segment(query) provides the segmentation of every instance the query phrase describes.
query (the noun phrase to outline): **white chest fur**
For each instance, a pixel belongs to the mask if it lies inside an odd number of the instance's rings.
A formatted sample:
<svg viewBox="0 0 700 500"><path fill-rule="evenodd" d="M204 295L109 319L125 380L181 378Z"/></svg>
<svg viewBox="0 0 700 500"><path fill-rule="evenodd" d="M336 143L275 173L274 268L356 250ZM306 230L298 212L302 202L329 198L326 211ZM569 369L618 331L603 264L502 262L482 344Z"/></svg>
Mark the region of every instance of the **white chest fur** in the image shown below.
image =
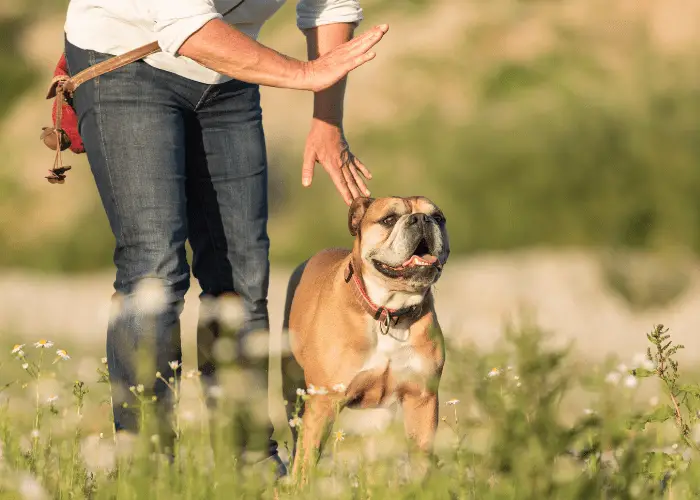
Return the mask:
<svg viewBox="0 0 700 500"><path fill-rule="evenodd" d="M406 325L402 327L401 323L396 327L392 327L387 334L380 334L377 321L372 321L368 327L368 334L374 339L373 346L364 363L362 370L384 369L388 366L398 381L411 376L424 374L426 372L425 361L419 355L409 341L410 333Z"/></svg>

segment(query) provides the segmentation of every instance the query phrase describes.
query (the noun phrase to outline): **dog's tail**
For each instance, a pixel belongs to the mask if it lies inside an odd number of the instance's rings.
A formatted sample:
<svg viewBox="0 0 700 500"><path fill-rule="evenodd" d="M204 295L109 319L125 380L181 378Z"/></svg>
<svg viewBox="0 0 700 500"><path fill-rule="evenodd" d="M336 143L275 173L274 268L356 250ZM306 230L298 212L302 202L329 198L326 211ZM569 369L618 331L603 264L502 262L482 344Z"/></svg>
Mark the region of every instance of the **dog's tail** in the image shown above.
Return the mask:
<svg viewBox="0 0 700 500"><path fill-rule="evenodd" d="M305 388L304 372L291 351L291 342L289 328L289 319L295 292L300 282L303 273L308 261L308 259L298 266L293 272L290 278L288 285L285 303L282 336L283 345L287 346L281 360L281 365L283 389L283 394L286 401L286 409L288 421L296 417L302 418L303 413L303 403L297 412L296 404L297 396L296 392L298 388ZM293 457L296 451L297 429L296 425L290 425L293 437L294 445Z"/></svg>

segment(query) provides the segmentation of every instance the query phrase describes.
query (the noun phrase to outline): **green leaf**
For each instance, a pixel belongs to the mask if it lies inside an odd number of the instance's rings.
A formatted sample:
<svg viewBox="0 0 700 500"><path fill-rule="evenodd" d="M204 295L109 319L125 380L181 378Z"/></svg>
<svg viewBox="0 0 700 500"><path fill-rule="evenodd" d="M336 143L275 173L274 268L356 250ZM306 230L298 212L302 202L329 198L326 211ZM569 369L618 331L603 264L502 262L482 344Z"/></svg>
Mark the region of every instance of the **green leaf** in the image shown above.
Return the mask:
<svg viewBox="0 0 700 500"><path fill-rule="evenodd" d="M644 378L654 376L656 375L656 370L648 370L644 368L636 368L631 371L632 375L633 375L638 378Z"/></svg>
<svg viewBox="0 0 700 500"><path fill-rule="evenodd" d="M693 384L685 384L680 386L679 385L678 390L694 396L700 398L700 386Z"/></svg>
<svg viewBox="0 0 700 500"><path fill-rule="evenodd" d="M634 428L643 429L647 423L661 423L675 416L673 408L668 405L660 405L655 410L650 413L639 415L634 417L628 421L628 428Z"/></svg>

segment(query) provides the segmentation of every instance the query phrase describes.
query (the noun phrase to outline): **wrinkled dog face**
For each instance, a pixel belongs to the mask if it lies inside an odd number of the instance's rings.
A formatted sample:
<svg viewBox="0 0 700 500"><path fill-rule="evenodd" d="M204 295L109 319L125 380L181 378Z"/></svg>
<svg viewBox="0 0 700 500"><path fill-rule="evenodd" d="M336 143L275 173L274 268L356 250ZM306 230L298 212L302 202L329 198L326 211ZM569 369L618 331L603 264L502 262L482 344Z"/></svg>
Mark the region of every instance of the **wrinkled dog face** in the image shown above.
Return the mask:
<svg viewBox="0 0 700 500"><path fill-rule="evenodd" d="M444 215L436 205L425 197L414 197L406 198L392 197L378 199L362 198L356 199L350 209L349 220L350 232L358 238L363 266L363 273L372 273L391 283L392 288L404 290L419 290L430 286L438 280L449 255L449 244Z"/></svg>

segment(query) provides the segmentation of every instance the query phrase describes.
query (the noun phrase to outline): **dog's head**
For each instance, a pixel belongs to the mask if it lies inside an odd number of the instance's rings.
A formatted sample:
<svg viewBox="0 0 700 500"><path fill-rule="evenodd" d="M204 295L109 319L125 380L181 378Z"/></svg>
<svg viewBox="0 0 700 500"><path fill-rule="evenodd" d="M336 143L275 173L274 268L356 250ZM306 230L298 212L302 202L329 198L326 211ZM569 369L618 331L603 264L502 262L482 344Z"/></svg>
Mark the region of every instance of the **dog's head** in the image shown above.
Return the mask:
<svg viewBox="0 0 700 500"><path fill-rule="evenodd" d="M388 197L379 199L365 198L358 198L352 204L349 211L349 232L356 237L354 249L355 259L361 262L363 276L370 274L379 278L393 290L419 291L428 288L439 279L450 252L445 216L435 204L425 197Z"/></svg>

